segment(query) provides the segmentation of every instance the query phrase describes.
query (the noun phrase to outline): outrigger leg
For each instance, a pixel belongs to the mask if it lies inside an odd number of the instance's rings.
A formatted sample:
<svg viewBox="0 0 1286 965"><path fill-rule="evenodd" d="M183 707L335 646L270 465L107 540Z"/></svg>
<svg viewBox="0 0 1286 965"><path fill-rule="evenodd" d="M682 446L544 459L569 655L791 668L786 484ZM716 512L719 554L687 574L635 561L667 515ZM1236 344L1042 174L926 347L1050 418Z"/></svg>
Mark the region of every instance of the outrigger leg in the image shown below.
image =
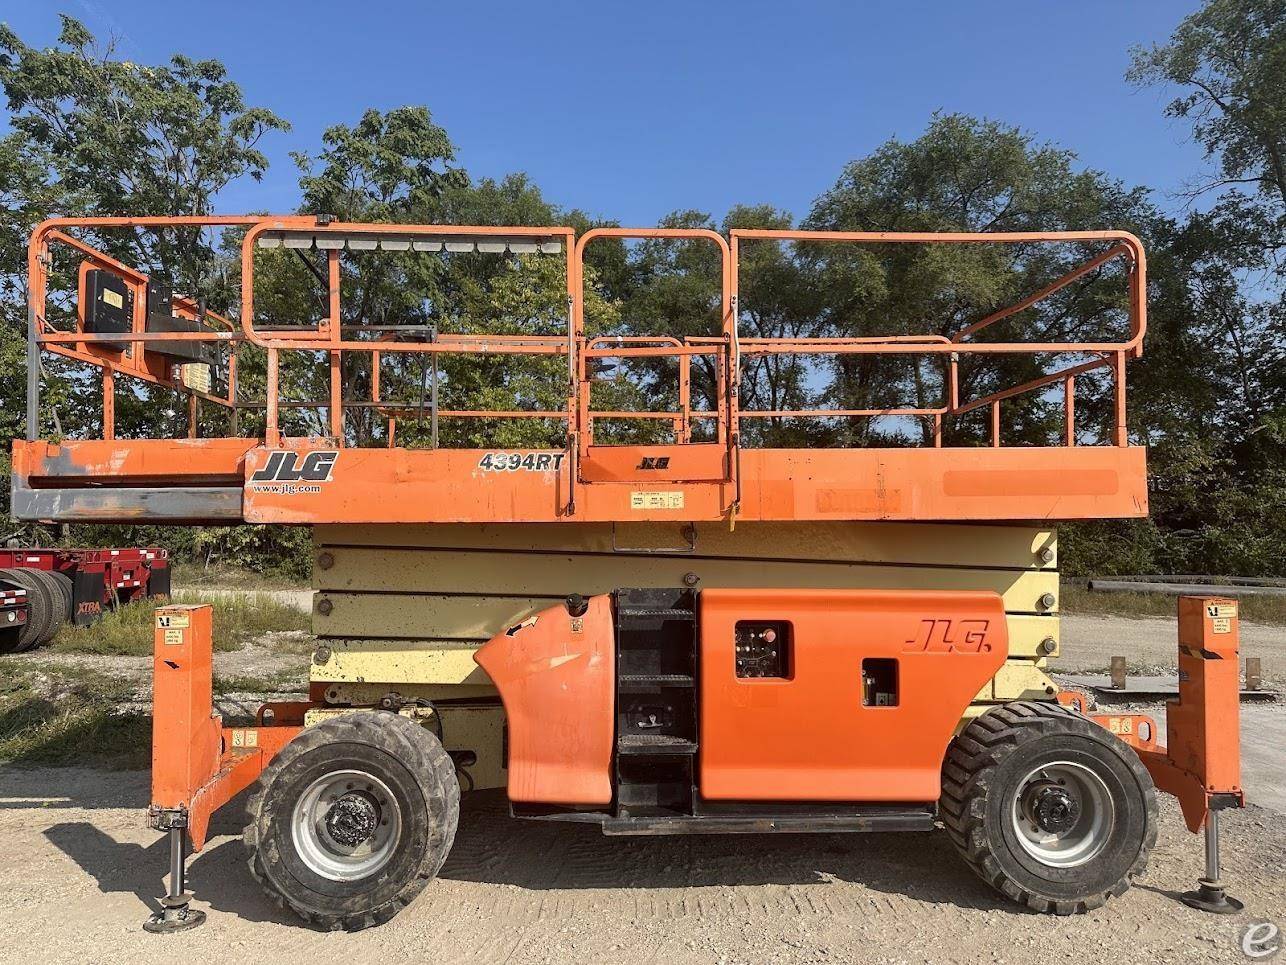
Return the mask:
<svg viewBox="0 0 1286 965"><path fill-rule="evenodd" d="M1244 904L1239 900L1227 895L1220 876L1219 845L1219 810L1210 810L1207 816L1204 828L1206 875L1198 880L1198 890L1183 893L1181 899L1187 906L1218 914L1234 914L1244 910Z"/></svg>
<svg viewBox="0 0 1286 965"><path fill-rule="evenodd" d="M1189 831L1204 831L1205 875L1198 879L1198 889L1180 896L1185 905L1212 913L1233 914L1244 909L1242 902L1227 895L1221 880L1219 816L1223 809L1244 807L1245 799L1240 781L1239 716L1239 630L1237 601L1214 597L1181 597L1178 602L1179 654L1179 700L1167 703L1167 747L1138 751L1159 789L1177 796Z"/></svg>
<svg viewBox="0 0 1286 965"><path fill-rule="evenodd" d="M160 933L188 930L203 924L207 915L202 911L189 908L192 895L186 892L186 817L180 812L173 815L168 833L171 850L169 889L167 894L159 900L163 908L151 916L143 925L147 932Z"/></svg>
<svg viewBox="0 0 1286 965"><path fill-rule="evenodd" d="M265 704L260 708L255 726L226 728L212 706L212 608L208 605L169 605L157 609L154 643L153 695L152 800L148 812L149 826L168 834L170 845L169 889L160 901L163 908L144 924L145 931L161 933L191 929L205 922L206 913L189 907L192 896L186 892L186 857L204 848L212 813L254 782L278 750L301 730L307 704L291 702Z"/></svg>

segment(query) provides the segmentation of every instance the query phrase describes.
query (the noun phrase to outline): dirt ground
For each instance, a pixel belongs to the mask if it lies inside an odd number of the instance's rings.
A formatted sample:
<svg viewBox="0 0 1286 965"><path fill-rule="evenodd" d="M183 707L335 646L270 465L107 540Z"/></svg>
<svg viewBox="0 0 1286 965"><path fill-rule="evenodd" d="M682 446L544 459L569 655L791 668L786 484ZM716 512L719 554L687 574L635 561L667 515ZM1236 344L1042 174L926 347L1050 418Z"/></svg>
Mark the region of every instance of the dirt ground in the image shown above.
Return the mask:
<svg viewBox="0 0 1286 965"><path fill-rule="evenodd" d="M1171 803L1163 804L1160 840L1145 878L1122 898L1089 915L1061 920L1027 913L996 896L957 860L944 834L725 836L648 839L604 838L593 828L511 820L494 792L467 799L457 844L440 877L414 905L387 926L352 935L308 931L264 897L245 871L236 812L221 813L213 841L191 861L191 885L210 920L195 932L150 936L139 929L161 888L167 853L162 838L142 825L148 775L59 769L27 770L0 769L0 822L5 883L0 890L0 961L20 962L333 961L704 963L735 962L1176 962L1243 961L1239 934L1253 918L1286 922L1286 840L1279 815L1257 808L1230 814L1225 823L1225 873L1249 911L1232 919L1202 914L1180 905L1174 894L1190 887L1200 865L1200 841L1185 832Z"/></svg>
<svg viewBox="0 0 1286 965"><path fill-rule="evenodd" d="M991 891L959 861L944 833L605 838L595 828L510 820L502 794L491 792L467 797L456 845L440 877L410 909L386 926L352 935L311 932L263 896L246 869L239 834L243 816L235 804L217 815L210 844L190 862L190 886L210 920L192 933L150 936L139 928L163 890L168 848L162 836L144 827L148 773L0 767L0 962L267 962L300 960L561 963L909 962L1246 961L1239 944L1249 922L1267 919L1286 930L1286 703L1243 706L1243 752L1248 793L1259 804L1224 818L1224 876L1248 910L1230 919L1202 914L1179 904L1176 894L1191 887L1202 866L1201 840L1185 832L1173 801L1163 797L1160 836L1147 873L1127 895L1086 916L1059 919L1026 913ZM1174 668L1174 621L1071 615L1064 617L1062 671L1103 669L1118 652L1142 668ZM253 646L215 658L226 675L276 673L307 660ZM1243 626L1243 652L1262 655L1266 676L1277 682L1286 663L1286 631ZM144 679L150 659L49 654L38 660L79 661ZM224 713L237 711L235 697L219 698ZM1137 708L1161 717L1158 704Z"/></svg>

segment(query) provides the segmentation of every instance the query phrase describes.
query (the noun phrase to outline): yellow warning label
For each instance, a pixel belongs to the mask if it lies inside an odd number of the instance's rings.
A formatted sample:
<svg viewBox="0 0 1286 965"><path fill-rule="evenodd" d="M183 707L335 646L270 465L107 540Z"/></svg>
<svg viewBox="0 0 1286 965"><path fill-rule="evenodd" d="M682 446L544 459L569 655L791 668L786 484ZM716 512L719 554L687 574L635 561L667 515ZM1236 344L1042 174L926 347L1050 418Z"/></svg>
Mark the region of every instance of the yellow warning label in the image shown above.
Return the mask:
<svg viewBox="0 0 1286 965"><path fill-rule="evenodd" d="M156 624L157 628L186 628L190 626L190 616L187 614L174 614L158 612L156 616Z"/></svg>
<svg viewBox="0 0 1286 965"><path fill-rule="evenodd" d="M1206 605L1206 613L1208 617L1215 618L1228 618L1237 616L1237 605L1234 603L1225 603L1221 604L1210 604Z"/></svg>
<svg viewBox="0 0 1286 965"><path fill-rule="evenodd" d="M122 308L124 303L123 297L120 293L107 289L103 289L101 294L102 300L106 304L118 309Z"/></svg>
<svg viewBox="0 0 1286 965"><path fill-rule="evenodd" d="M684 508L684 492L632 492L630 498L630 509L635 510L678 509Z"/></svg>
<svg viewBox="0 0 1286 965"><path fill-rule="evenodd" d="M182 628L171 628L164 630L164 643L168 645L178 645L184 643L184 632Z"/></svg>

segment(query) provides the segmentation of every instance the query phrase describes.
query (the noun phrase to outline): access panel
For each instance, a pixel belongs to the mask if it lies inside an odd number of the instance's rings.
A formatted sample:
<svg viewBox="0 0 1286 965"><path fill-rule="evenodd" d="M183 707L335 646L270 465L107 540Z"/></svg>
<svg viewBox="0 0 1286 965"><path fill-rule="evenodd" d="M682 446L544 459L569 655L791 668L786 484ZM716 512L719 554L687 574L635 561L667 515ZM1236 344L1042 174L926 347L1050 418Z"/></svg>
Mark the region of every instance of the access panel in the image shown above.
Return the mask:
<svg viewBox="0 0 1286 965"><path fill-rule="evenodd" d="M1001 596L988 592L840 590L710 590L700 594L700 794L710 800L885 802L929 802L939 798L941 759L966 707L1007 658L1008 638Z"/></svg>

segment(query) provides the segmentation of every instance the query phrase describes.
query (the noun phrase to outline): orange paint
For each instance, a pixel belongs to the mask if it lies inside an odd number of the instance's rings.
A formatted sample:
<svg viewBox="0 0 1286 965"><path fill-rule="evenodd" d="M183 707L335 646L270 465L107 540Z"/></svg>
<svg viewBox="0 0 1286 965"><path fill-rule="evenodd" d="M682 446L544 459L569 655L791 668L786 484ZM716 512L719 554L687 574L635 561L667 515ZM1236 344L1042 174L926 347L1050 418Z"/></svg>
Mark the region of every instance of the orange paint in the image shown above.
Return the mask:
<svg viewBox="0 0 1286 965"><path fill-rule="evenodd" d="M703 797L720 800L931 802L939 798L942 757L964 710L1005 661L1009 648L1002 599L995 593L965 592L767 590L704 590L700 598L700 738L699 785ZM739 621L789 622L788 678L737 678L735 670L734 634ZM874 658L896 661L896 706L864 706L863 661Z"/></svg>
<svg viewBox="0 0 1286 965"><path fill-rule="evenodd" d="M1139 753L1158 788L1178 797L1188 828L1195 833L1203 826L1212 795L1229 795L1242 807L1245 795L1240 784L1239 707L1239 622L1237 601L1215 597L1180 597L1178 603L1179 631L1179 700L1167 702L1166 747Z"/></svg>
<svg viewBox="0 0 1286 965"><path fill-rule="evenodd" d="M169 605L156 610L153 678L152 809L185 811L193 852L204 846L212 813L253 783L274 755L301 730L302 712L296 713L297 705L279 705L291 725L225 729L212 704L212 607L208 605Z"/></svg>
<svg viewBox="0 0 1286 965"><path fill-rule="evenodd" d="M475 653L475 659L499 689L505 710L509 735L508 792L511 801L573 805L602 805L612 801L611 766L615 725L615 643L610 595L590 597L585 614L573 618L565 605L551 607L493 637Z"/></svg>

